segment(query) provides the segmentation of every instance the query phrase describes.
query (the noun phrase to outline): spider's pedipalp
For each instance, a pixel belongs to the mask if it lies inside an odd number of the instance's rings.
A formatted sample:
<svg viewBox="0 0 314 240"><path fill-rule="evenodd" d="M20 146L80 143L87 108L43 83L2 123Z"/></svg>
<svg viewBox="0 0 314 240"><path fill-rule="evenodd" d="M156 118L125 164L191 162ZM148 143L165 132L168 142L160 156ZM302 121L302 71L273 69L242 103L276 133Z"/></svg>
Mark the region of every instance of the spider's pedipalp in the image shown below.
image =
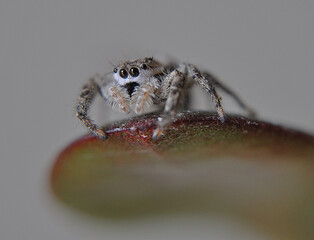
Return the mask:
<svg viewBox="0 0 314 240"><path fill-rule="evenodd" d="M128 94L127 89L123 88L123 87L116 83L112 83L102 88L101 91L102 94L106 100L106 101L112 108L121 112L128 113L130 112L130 109L129 105L130 101L130 97Z"/></svg>
<svg viewBox="0 0 314 240"><path fill-rule="evenodd" d="M159 88L160 84L158 83L157 79L153 78L150 78L147 82L147 83L142 84L141 87L136 89L132 96L132 99L134 107L134 111L137 115L142 113L150 107L154 102L153 103L153 99L155 96L155 90Z"/></svg>

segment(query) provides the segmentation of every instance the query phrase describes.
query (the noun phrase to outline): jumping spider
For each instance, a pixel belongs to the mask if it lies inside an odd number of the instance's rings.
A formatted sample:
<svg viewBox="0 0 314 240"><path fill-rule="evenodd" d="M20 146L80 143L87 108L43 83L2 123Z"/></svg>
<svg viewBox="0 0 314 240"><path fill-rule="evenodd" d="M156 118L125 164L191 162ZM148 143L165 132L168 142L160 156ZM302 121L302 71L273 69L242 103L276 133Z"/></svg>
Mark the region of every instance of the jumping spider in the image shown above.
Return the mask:
<svg viewBox="0 0 314 240"><path fill-rule="evenodd" d="M221 99L216 92L215 87L219 88L229 94L249 115L253 116L254 112L231 90L218 81L213 75L207 72L201 72L198 68L191 64L175 64L164 65L152 58L145 58L132 61L127 61L115 67L112 74L113 79L107 79L106 76L102 77L96 76L90 79L88 83L84 85L81 91L77 107L77 116L89 129L92 133L101 138L106 139L107 135L105 131L94 123L88 115L88 111L95 96L99 94L113 109L127 113L132 111L140 115L154 104L163 107L164 115L158 121L158 127L154 130L152 138L156 139L171 125L177 115L181 110L188 109L189 103L189 91L194 83L198 83L211 97L214 103L221 122L225 122L225 117L223 109L221 105Z"/></svg>

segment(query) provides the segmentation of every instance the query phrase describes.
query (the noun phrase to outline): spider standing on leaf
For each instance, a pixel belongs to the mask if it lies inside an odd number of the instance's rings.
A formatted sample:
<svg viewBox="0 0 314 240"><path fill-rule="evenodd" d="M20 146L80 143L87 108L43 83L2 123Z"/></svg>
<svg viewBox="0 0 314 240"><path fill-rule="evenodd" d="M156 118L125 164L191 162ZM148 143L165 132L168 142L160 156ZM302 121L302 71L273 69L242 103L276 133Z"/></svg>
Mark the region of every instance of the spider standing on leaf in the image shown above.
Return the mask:
<svg viewBox="0 0 314 240"><path fill-rule="evenodd" d="M105 131L94 123L88 115L88 111L95 96L98 94L114 109L126 113L133 111L137 114L141 114L153 105L157 105L163 107L164 111L163 117L159 118L157 127L153 133L153 139L156 139L162 135L164 130L170 127L179 112L188 109L189 105L189 93L191 88L194 83L198 83L211 97L214 103L221 122L225 122L225 117L223 109L221 105L221 99L216 92L215 87L219 88L229 94L251 117L254 113L235 93L221 83L211 74L207 72L201 72L198 68L191 64L174 64L164 65L152 58L144 58L133 61L127 61L115 67L112 74L113 79L102 77L96 76L90 79L88 83L83 86L79 99L77 107L77 116L89 129L92 133L101 138L106 139L107 135Z"/></svg>

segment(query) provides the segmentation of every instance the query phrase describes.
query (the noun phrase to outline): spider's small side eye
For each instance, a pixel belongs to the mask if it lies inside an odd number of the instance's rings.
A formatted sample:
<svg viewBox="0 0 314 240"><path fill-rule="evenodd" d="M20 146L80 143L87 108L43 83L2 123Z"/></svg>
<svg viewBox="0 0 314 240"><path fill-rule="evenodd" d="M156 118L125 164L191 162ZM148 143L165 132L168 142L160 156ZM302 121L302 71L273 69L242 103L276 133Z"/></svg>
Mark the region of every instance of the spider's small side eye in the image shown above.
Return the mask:
<svg viewBox="0 0 314 240"><path fill-rule="evenodd" d="M139 69L135 67L132 67L129 71L131 76L133 77L137 77L139 74Z"/></svg>
<svg viewBox="0 0 314 240"><path fill-rule="evenodd" d="M128 76L128 72L124 69L121 69L119 73L120 77L125 78L129 77Z"/></svg>
<svg viewBox="0 0 314 240"><path fill-rule="evenodd" d="M145 63L141 65L141 68L145 70L146 68L147 70L147 65Z"/></svg>
<svg viewBox="0 0 314 240"><path fill-rule="evenodd" d="M113 72L116 73L117 73L118 69L116 68L114 68Z"/></svg>

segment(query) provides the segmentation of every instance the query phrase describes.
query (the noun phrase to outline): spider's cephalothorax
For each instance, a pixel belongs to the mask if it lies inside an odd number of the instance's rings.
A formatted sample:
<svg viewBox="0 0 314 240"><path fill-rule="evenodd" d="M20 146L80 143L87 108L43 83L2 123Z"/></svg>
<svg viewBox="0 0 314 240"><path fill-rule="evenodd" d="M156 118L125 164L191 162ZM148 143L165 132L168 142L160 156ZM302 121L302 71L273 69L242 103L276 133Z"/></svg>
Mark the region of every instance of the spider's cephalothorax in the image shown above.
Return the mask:
<svg viewBox="0 0 314 240"><path fill-rule="evenodd" d="M153 138L158 138L172 123L176 116L180 111L188 108L189 102L189 91L194 83L198 83L211 97L214 102L218 114L221 121L225 122L225 116L221 104L221 99L216 92L215 87L220 88L233 97L238 103L242 107L251 115L255 114L235 93L221 83L211 74L207 72L201 72L193 65L184 63L179 65L175 64L163 65L152 58L146 58L133 61L127 61L115 67L112 74L113 79L96 76L90 79L88 83L83 86L77 107L77 116L97 137L106 138L107 134L90 119L88 115L89 108L96 94L100 94L113 109L128 113L132 111L139 115L153 105L161 106L164 110L164 116L159 119L157 128L153 134Z"/></svg>

